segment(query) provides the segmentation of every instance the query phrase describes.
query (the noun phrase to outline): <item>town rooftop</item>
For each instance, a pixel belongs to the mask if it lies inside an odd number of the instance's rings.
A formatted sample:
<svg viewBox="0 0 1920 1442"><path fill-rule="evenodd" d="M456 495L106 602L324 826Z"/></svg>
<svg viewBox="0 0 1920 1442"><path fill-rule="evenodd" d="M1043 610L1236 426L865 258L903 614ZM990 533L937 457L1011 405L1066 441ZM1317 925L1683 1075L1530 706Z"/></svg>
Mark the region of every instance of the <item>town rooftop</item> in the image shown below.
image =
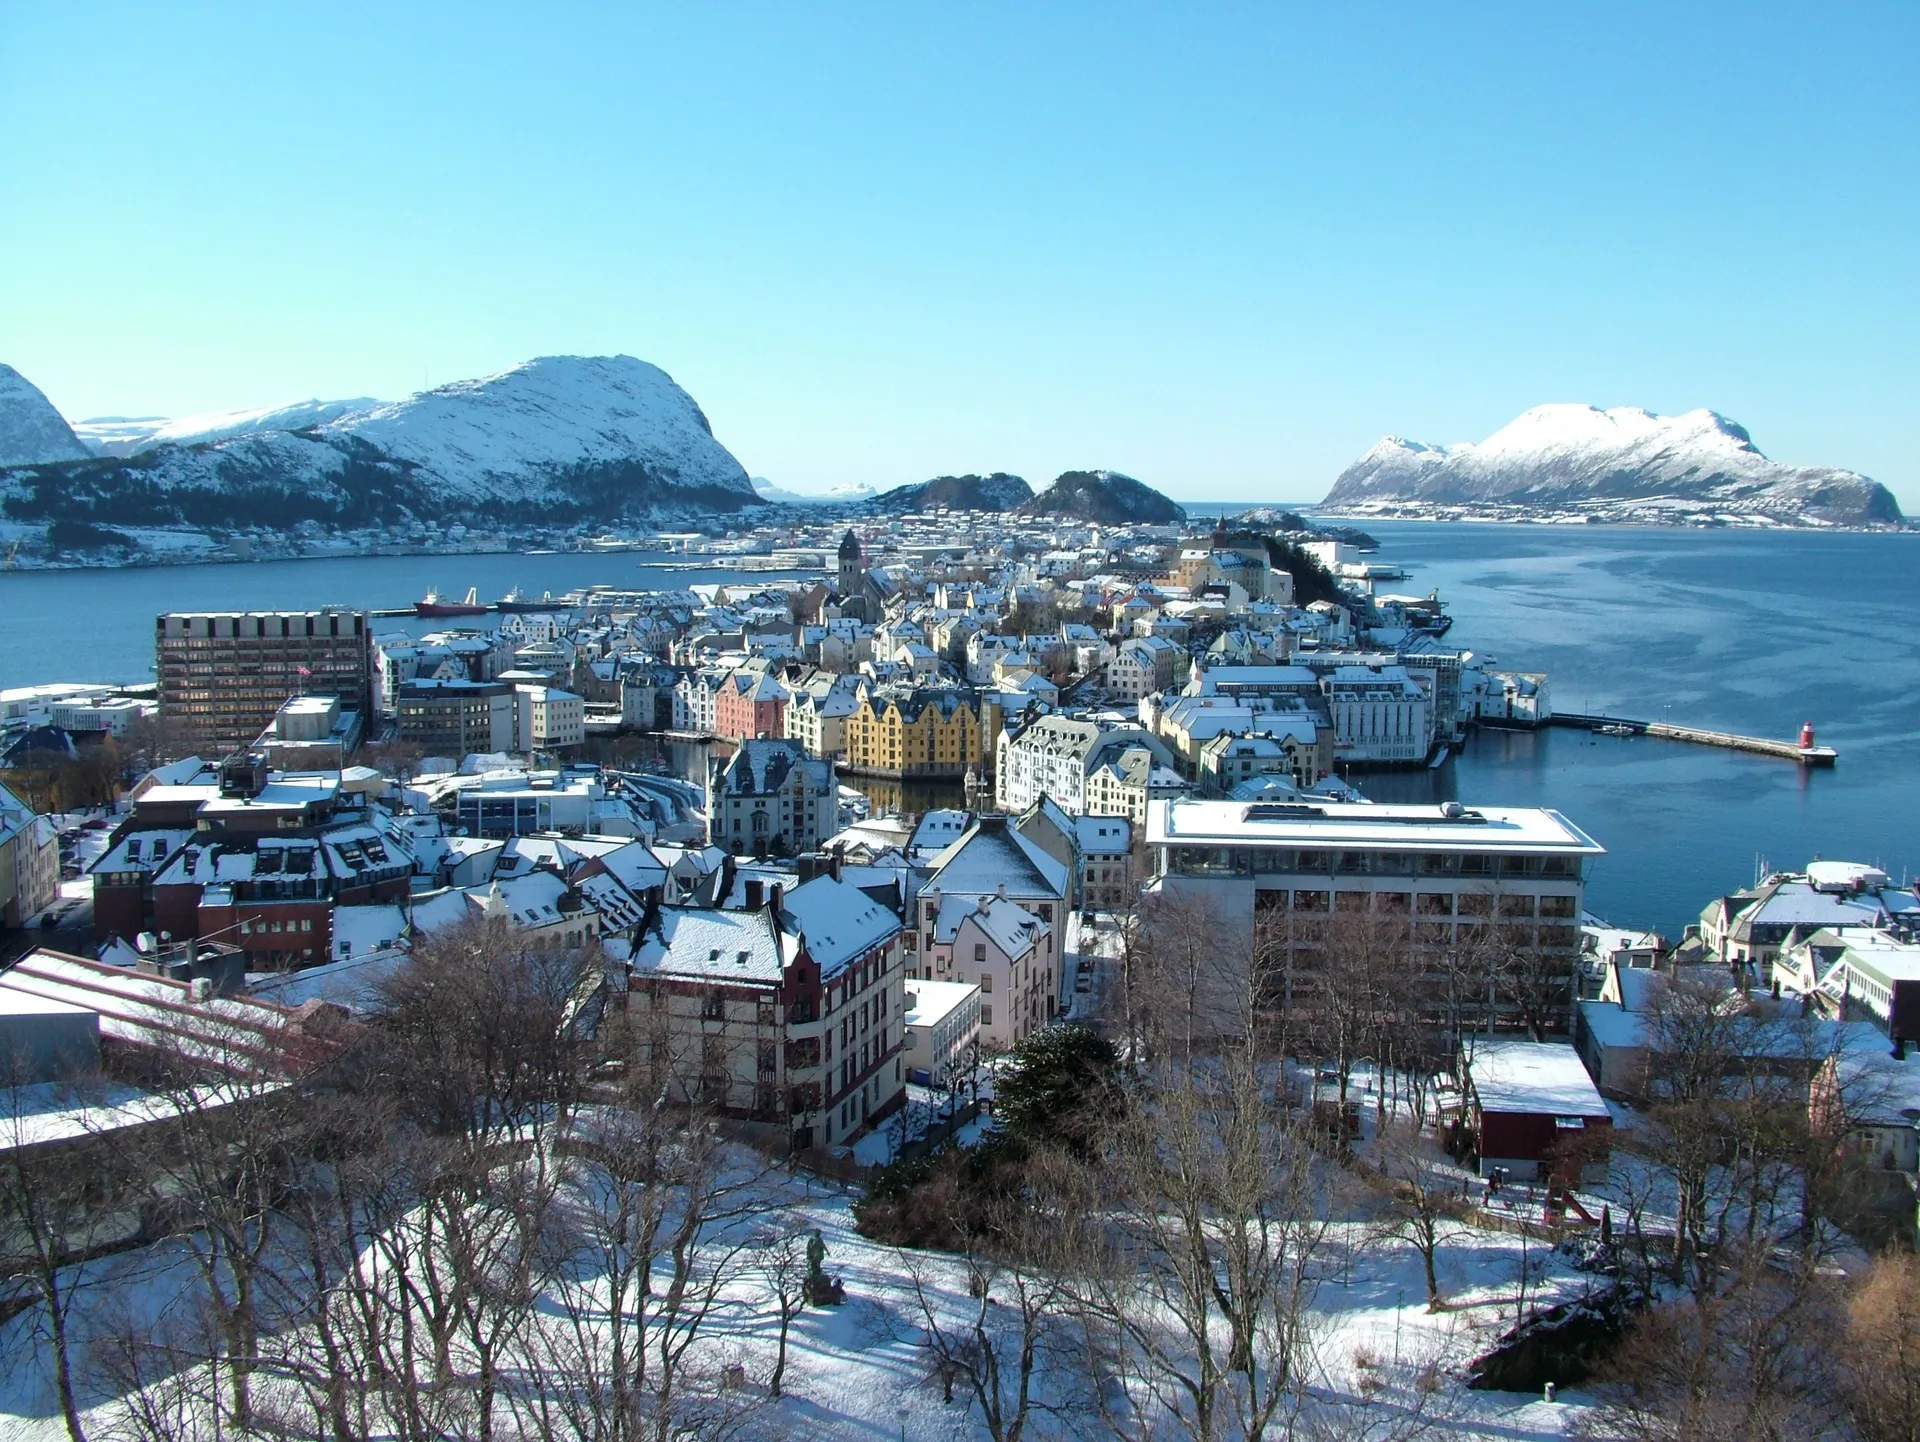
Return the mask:
<svg viewBox="0 0 1920 1442"><path fill-rule="evenodd" d="M1421 806L1310 802L1257 802L1174 799L1151 802L1147 811L1149 845L1229 846L1272 846L1409 851L1467 851L1603 855L1605 849L1556 810L1541 808Z"/></svg>

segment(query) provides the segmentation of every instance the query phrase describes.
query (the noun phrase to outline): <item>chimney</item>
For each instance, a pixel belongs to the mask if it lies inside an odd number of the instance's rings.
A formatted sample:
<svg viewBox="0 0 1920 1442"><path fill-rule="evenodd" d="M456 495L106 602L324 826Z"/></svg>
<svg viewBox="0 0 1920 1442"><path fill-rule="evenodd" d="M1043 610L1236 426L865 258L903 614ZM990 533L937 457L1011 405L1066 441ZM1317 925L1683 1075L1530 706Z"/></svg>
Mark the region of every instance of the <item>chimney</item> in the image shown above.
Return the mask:
<svg viewBox="0 0 1920 1442"><path fill-rule="evenodd" d="M749 910L760 910L764 903L764 882L758 878L747 878L744 884L745 908Z"/></svg>
<svg viewBox="0 0 1920 1442"><path fill-rule="evenodd" d="M844 862L845 842L840 842L835 844L829 854L828 863L828 872L834 880L838 881L841 876L841 870Z"/></svg>
<svg viewBox="0 0 1920 1442"><path fill-rule="evenodd" d="M781 908L784 891L782 883L774 882L769 889L768 903L770 908L777 916Z"/></svg>

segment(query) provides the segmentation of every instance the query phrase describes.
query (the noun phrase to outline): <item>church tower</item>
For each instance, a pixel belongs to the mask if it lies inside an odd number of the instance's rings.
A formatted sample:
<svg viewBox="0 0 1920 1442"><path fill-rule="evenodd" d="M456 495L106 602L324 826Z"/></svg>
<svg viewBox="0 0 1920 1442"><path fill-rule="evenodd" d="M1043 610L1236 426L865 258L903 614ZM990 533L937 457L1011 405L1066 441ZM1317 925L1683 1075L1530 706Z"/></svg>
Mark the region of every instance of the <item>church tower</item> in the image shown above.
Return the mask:
<svg viewBox="0 0 1920 1442"><path fill-rule="evenodd" d="M850 527L838 547L837 590L843 598L856 598L864 594L864 568L861 546Z"/></svg>

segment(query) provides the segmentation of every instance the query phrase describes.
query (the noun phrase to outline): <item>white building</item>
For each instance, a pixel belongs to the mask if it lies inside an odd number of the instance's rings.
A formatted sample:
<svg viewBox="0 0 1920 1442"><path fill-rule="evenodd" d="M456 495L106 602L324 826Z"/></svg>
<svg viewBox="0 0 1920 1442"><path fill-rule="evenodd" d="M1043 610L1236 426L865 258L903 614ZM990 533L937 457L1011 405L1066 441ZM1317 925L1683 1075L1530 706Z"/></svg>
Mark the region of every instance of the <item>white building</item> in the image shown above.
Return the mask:
<svg viewBox="0 0 1920 1442"><path fill-rule="evenodd" d="M1172 755L1159 741L1140 727L1108 724L1059 716L1043 716L1014 732L1003 731L996 746L996 800L1004 810L1021 812L1043 796L1049 796L1069 814L1085 814L1089 808L1088 778L1110 758L1134 746L1146 749L1164 764L1171 763Z"/></svg>
<svg viewBox="0 0 1920 1442"><path fill-rule="evenodd" d="M549 686L517 685L519 724L519 749L523 751L554 750L579 746L585 741L585 701L580 695Z"/></svg>
<svg viewBox="0 0 1920 1442"><path fill-rule="evenodd" d="M981 993L978 985L924 980L908 980L905 995L905 1035L903 1057L909 1080L924 1085L950 1085L966 1075L978 1061Z"/></svg>
<svg viewBox="0 0 1920 1442"><path fill-rule="evenodd" d="M1334 747L1337 760L1351 764L1424 763L1434 742L1434 714L1429 694L1401 666L1341 666L1320 681L1334 729Z"/></svg>

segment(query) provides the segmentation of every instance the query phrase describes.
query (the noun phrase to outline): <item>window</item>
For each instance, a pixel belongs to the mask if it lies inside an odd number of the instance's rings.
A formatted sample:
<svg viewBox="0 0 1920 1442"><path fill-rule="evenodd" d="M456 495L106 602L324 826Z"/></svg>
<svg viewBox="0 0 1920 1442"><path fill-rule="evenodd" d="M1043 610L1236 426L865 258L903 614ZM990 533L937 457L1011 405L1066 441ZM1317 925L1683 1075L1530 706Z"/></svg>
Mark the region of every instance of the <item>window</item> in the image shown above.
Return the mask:
<svg viewBox="0 0 1920 1442"><path fill-rule="evenodd" d="M988 1005L983 1005L980 1010L980 1018L982 1026L991 1026L993 1023L992 1006Z"/></svg>
<svg viewBox="0 0 1920 1442"><path fill-rule="evenodd" d="M976 965L984 965L986 958L986 946L982 943L974 945L974 961Z"/></svg>
<svg viewBox="0 0 1920 1442"><path fill-rule="evenodd" d="M993 978L991 973L983 971L980 976L979 986L983 995L993 993Z"/></svg>

